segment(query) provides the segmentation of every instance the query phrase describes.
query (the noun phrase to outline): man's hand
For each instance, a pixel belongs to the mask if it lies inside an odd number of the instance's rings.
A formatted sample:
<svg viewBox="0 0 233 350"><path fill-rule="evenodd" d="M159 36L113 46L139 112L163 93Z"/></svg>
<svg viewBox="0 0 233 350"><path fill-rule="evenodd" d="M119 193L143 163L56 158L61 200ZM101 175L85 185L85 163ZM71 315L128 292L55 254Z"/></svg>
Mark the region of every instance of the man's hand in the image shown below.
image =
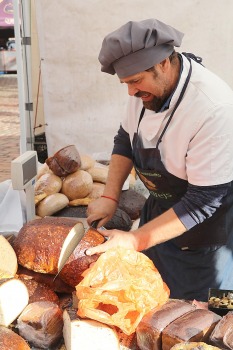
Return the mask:
<svg viewBox="0 0 233 350"><path fill-rule="evenodd" d="M98 198L97 200L93 201L88 205L87 212L88 217L87 218L87 222L90 226L93 221L99 220L98 227L104 226L104 224L110 220L114 215L115 212L117 208L117 203L106 198Z"/></svg>
<svg viewBox="0 0 233 350"><path fill-rule="evenodd" d="M99 230L97 231L103 235L103 236L107 238L106 242L100 245L90 248L86 251L86 255L91 255L103 253L109 249L119 247L117 246L123 247L129 249L137 250L137 246L138 246L137 242L136 237L132 231L127 232L114 229L114 230L97 229Z"/></svg>

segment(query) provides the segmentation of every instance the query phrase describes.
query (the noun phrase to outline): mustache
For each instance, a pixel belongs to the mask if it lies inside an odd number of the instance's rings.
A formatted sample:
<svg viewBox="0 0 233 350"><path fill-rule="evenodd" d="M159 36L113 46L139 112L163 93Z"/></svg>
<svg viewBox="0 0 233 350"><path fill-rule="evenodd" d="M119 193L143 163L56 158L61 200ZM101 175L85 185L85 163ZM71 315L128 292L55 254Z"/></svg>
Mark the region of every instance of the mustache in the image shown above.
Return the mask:
<svg viewBox="0 0 233 350"><path fill-rule="evenodd" d="M148 92L144 91L138 91L134 96L139 98L146 94L148 94Z"/></svg>

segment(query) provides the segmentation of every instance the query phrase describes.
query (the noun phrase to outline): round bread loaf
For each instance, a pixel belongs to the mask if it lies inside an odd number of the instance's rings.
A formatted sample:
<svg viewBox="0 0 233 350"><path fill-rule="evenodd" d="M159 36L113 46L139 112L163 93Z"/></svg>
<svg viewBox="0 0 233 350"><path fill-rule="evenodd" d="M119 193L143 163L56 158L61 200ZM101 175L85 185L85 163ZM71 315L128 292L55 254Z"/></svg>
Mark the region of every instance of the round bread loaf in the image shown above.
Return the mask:
<svg viewBox="0 0 233 350"><path fill-rule="evenodd" d="M122 191L119 202L119 208L126 212L130 217L133 221L139 218L141 214L142 209L146 201L146 198L141 194L132 189L128 189L130 190Z"/></svg>
<svg viewBox="0 0 233 350"><path fill-rule="evenodd" d="M92 199L96 199L100 198L103 194L105 188L105 184L97 182L93 182L92 190L91 191L88 195L88 197Z"/></svg>
<svg viewBox="0 0 233 350"><path fill-rule="evenodd" d="M62 186L61 192L66 195L69 199L71 201L76 199L83 198L87 197L90 192L91 192L93 184L93 181L91 176L87 171L81 170L79 170L74 173L67 176L64 180Z"/></svg>
<svg viewBox="0 0 233 350"><path fill-rule="evenodd" d="M80 168L81 164L81 160L80 155L78 151L74 145L70 145L61 149L53 155L53 156L46 159L46 163L51 170L58 176L63 177L76 171Z"/></svg>
<svg viewBox="0 0 233 350"><path fill-rule="evenodd" d="M69 232L75 224L78 224L77 228L79 229L81 234L84 234L84 227L82 223L75 219L67 218L45 217L46 218L36 219L31 221L23 226L19 232L13 243L13 246L17 256L19 264L27 268L36 272L54 274L58 273L58 262L63 243ZM86 256L85 251L89 248L101 244L104 240L103 236L95 230L86 232L86 233L70 257L68 261L62 270L59 277L72 287L75 282L80 279L80 275L91 263L96 261L98 257L97 255L91 256Z"/></svg>
<svg viewBox="0 0 233 350"><path fill-rule="evenodd" d="M61 190L62 186L62 182L61 178L54 174L50 173L45 173L36 181L35 186L35 193L43 191L44 192L48 195L52 194L57 193Z"/></svg>
<svg viewBox="0 0 233 350"><path fill-rule="evenodd" d="M90 156L86 154L82 154L84 155L80 155L81 159L81 164L80 169L82 170L86 170L91 168L94 167L95 163L95 160Z"/></svg>

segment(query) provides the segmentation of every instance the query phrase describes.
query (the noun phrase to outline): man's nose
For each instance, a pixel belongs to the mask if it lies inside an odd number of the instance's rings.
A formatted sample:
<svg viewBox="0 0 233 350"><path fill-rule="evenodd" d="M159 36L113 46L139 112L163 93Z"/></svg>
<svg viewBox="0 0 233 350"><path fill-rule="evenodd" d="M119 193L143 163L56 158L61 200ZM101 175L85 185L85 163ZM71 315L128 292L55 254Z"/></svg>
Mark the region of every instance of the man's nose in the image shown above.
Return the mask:
<svg viewBox="0 0 233 350"><path fill-rule="evenodd" d="M133 86L132 85L128 85L128 93L130 96L134 96L139 90Z"/></svg>

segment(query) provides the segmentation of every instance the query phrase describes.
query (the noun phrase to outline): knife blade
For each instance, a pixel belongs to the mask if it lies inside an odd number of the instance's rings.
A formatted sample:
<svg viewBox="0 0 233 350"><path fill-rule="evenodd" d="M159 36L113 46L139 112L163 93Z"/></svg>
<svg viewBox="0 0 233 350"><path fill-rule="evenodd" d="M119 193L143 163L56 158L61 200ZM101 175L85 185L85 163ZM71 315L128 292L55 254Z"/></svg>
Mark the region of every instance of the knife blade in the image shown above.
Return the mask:
<svg viewBox="0 0 233 350"><path fill-rule="evenodd" d="M53 280L54 281L57 277L64 266L75 249L85 235L91 227L93 228L97 228L99 220L95 220L97 221L93 221L91 225L85 231L80 224L81 223L77 223L69 232L63 243L58 262L58 271Z"/></svg>

